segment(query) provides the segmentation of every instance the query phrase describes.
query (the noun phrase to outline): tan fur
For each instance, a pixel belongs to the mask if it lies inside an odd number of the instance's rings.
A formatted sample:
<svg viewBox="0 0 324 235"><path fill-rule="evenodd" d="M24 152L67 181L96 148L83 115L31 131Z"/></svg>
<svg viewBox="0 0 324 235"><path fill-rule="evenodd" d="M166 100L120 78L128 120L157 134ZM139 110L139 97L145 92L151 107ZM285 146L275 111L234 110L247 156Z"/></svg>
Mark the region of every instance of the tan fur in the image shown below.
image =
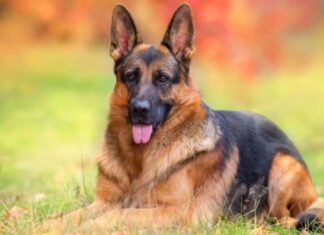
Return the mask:
<svg viewBox="0 0 324 235"><path fill-rule="evenodd" d="M200 221L201 220L213 221L217 216L221 215L225 197L228 189L229 189L236 172L238 161L237 149L233 149L231 158L226 163L223 171L221 166L222 158L220 152L220 148L193 158L187 163L183 163L174 168L167 179L153 182L137 192L133 192L135 196L132 200L133 205L129 208L112 210L111 207L107 208L108 203L99 204L83 210L81 214L77 215L75 213L65 218L63 224L71 223L79 224L83 221L89 221L81 225L81 231L85 232L95 229L99 231L114 225L118 223L122 223L128 226L159 226L177 224L186 224ZM98 211L105 204L107 212ZM60 225L59 229L66 225ZM142 209L133 208L138 207ZM94 218L94 220L88 220Z"/></svg>
<svg viewBox="0 0 324 235"><path fill-rule="evenodd" d="M216 171L212 172L211 179L205 181L201 181L197 191L194 196L191 208L193 216L192 220L197 221L202 220L212 222L219 217L223 213L224 205L226 201L226 196L229 191L232 184L237 171L237 167L239 163L238 155L238 151L236 148L231 151L230 159L226 163L225 169L222 171ZM222 165L219 161L217 165ZM218 156L222 156L219 153ZM199 179L198 177L195 179ZM215 158L215 156L212 157Z"/></svg>

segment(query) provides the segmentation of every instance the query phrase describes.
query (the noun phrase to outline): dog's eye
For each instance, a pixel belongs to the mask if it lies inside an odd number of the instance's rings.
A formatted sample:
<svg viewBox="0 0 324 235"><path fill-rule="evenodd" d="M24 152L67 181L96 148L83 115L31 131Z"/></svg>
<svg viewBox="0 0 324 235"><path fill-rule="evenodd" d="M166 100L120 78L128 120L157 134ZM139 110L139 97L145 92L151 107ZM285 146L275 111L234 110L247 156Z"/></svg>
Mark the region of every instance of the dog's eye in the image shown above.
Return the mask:
<svg viewBox="0 0 324 235"><path fill-rule="evenodd" d="M160 83L164 83L168 81L169 79L169 77L168 76L164 74L160 74L157 78L157 79Z"/></svg>
<svg viewBox="0 0 324 235"><path fill-rule="evenodd" d="M131 72L127 74L126 73L126 78L127 80L133 82L131 81L135 81L137 78L137 72Z"/></svg>

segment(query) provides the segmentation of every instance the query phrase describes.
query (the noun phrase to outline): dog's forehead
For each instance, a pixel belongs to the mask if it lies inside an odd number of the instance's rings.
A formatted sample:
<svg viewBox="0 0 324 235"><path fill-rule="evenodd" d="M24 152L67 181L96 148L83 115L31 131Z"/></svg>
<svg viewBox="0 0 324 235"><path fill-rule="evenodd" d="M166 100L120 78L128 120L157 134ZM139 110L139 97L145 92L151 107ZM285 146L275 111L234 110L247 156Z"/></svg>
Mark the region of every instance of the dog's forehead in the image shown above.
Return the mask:
<svg viewBox="0 0 324 235"><path fill-rule="evenodd" d="M158 60L163 61L167 61L172 62L174 58L173 57L167 48L161 45L158 46L156 45L141 44L134 48L134 50L131 56L135 59L139 59L141 60L147 65L151 64L154 61Z"/></svg>

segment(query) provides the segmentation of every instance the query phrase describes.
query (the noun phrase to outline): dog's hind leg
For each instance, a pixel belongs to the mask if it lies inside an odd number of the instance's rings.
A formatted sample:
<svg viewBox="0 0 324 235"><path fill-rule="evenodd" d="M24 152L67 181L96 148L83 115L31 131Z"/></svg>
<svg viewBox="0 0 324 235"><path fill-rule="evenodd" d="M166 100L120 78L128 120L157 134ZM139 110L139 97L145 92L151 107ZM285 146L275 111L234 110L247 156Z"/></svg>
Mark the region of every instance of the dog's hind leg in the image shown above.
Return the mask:
<svg viewBox="0 0 324 235"><path fill-rule="evenodd" d="M297 216L306 210L310 205L316 201L316 194L309 174L303 165L294 158L293 156L281 153L278 153L274 158L270 169L268 181L269 192L268 197L269 212L271 217L275 217L280 223L287 225L290 227L295 227L298 221Z"/></svg>

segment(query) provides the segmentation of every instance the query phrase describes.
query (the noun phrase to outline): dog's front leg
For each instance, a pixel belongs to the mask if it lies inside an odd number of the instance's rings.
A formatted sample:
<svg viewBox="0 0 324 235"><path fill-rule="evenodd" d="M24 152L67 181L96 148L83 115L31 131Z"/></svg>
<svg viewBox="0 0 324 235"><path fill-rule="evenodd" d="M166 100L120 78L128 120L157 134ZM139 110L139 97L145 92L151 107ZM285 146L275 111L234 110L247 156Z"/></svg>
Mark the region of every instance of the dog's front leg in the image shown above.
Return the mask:
<svg viewBox="0 0 324 235"><path fill-rule="evenodd" d="M138 209L136 208L118 209L107 212L93 220L90 220L84 224L80 228L81 232L86 233L90 231L106 231L118 225L123 225L128 227L141 226L139 227L158 226L164 226L182 224L187 224L190 220L189 216L181 213L174 208L164 207L162 208L142 208Z"/></svg>
<svg viewBox="0 0 324 235"><path fill-rule="evenodd" d="M45 233L48 231L57 231L58 233L62 232L68 228L79 227L79 225L91 219L93 220L94 219L100 216L106 212L112 209L111 205L105 202L101 201L96 201L85 207L71 212L59 218L49 219L47 219L40 229L41 233Z"/></svg>

